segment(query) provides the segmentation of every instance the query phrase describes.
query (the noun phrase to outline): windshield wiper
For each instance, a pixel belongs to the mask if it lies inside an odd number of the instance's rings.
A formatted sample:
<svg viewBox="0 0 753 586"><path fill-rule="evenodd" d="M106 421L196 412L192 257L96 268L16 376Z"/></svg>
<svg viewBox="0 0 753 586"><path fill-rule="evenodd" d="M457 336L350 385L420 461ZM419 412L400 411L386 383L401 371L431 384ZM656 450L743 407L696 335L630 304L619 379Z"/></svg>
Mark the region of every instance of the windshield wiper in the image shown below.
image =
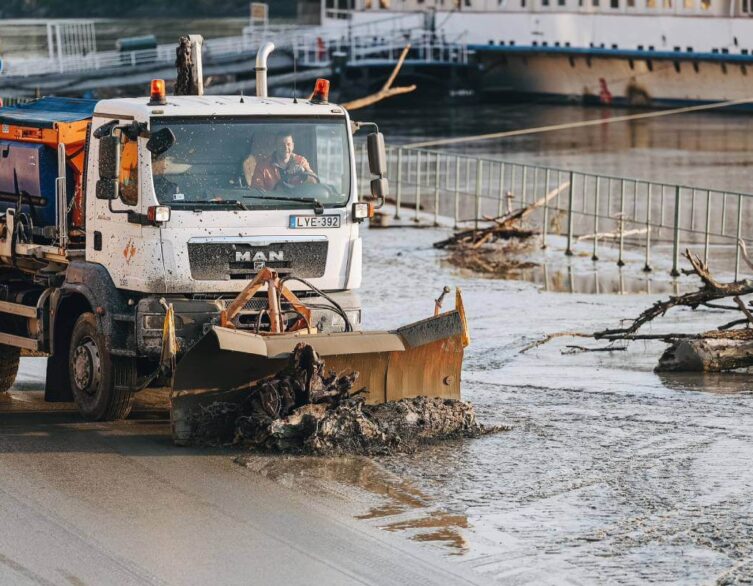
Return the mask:
<svg viewBox="0 0 753 586"><path fill-rule="evenodd" d="M204 207L209 208L223 205L240 208L240 209L248 211L249 208L241 201L237 200L202 200L200 201L179 201L170 203L171 207L188 207L197 208Z"/></svg>
<svg viewBox="0 0 753 586"><path fill-rule="evenodd" d="M316 198L296 197L273 196L248 194L243 196L245 198L268 199L278 201L287 201L305 203L314 204L314 212L318 215L323 213L324 209L321 203Z"/></svg>

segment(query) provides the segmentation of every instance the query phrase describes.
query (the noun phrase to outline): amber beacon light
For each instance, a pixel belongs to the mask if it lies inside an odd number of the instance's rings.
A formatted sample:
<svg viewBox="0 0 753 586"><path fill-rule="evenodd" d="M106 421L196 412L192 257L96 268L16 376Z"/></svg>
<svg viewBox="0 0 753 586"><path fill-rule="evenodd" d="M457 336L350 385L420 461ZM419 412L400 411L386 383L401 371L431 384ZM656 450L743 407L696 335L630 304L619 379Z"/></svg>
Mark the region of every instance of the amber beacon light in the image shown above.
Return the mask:
<svg viewBox="0 0 753 586"><path fill-rule="evenodd" d="M149 105L166 105L166 95L165 84L164 80L160 79L151 80L150 99Z"/></svg>
<svg viewBox="0 0 753 586"><path fill-rule="evenodd" d="M310 102L315 103L324 104L328 103L329 99L330 82L325 79L320 78L316 80L314 91Z"/></svg>

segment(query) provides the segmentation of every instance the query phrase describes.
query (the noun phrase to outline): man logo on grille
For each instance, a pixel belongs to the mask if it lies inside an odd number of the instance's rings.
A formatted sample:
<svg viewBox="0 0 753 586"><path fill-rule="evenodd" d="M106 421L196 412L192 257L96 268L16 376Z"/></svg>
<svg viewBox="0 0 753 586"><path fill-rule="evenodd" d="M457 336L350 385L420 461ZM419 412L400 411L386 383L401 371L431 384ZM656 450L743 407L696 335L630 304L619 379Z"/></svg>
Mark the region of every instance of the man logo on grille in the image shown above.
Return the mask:
<svg viewBox="0 0 753 586"><path fill-rule="evenodd" d="M267 262L284 261L284 251L280 250L281 251L269 251L267 255L262 251L257 251L252 255L252 251L235 251L235 262L254 262L255 269L259 270L265 266Z"/></svg>

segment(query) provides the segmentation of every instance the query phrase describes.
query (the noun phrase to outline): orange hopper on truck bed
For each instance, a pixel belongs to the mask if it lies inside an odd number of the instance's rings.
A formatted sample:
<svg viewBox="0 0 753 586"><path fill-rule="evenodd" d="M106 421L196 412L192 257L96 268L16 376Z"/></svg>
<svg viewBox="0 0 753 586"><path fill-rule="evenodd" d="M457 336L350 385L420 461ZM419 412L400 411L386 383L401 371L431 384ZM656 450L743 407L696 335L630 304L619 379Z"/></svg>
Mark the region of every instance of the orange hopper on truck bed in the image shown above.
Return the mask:
<svg viewBox="0 0 753 586"><path fill-rule="evenodd" d="M96 100L52 97L40 99L11 108L0 108L0 154L7 158L12 151L23 151L34 156L40 162L36 170L14 168L7 160L0 170L0 206L16 205L19 196L23 190L29 197L43 199L54 207L54 199L47 193L34 193L18 183L25 180L44 192L48 178L42 163L48 159L55 160L58 145L64 144L70 184L73 188L69 192L75 200L71 214L73 229L82 228L84 223L83 202L83 176L85 160L85 143ZM32 179L25 173L36 172L37 176ZM34 152L33 145L44 147Z"/></svg>

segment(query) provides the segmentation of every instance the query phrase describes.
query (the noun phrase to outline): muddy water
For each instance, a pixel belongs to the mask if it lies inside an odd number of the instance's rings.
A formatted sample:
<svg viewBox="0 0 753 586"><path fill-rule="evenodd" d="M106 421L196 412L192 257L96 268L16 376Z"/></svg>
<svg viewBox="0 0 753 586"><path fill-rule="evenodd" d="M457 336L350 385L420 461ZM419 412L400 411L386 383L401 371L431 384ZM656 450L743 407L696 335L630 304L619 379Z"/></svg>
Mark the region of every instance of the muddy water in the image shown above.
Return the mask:
<svg viewBox="0 0 753 586"><path fill-rule="evenodd" d="M379 459L379 464L421 492L423 506L390 508L367 522L432 545L454 560L500 582L531 583L725 583L753 578L753 507L749 497L753 483L753 400L749 375L659 375L652 372L664 345L652 342L633 343L626 351L571 354L567 345L595 345L564 337L523 355L520 350L543 335L559 331L596 331L637 315L655 300L697 286L693 278L669 279L670 248L653 250L654 273L643 273L639 250L628 251L627 267L616 268L616 251L605 248L600 263L592 263L586 250L566 259L562 242L553 238L547 251L533 246L529 257L539 265L506 281L486 278L452 268L430 244L448 233L441 230L367 230L364 236L364 313L367 327L384 328L428 315L432 300L445 284L462 286L472 334L463 373L463 396L475 404L482 421L511 426L511 431L476 440L431 447L415 455ZM450 148L504 159L733 190L751 191L751 117L738 114L688 116L483 143ZM390 116L371 111L386 133L399 142L411 143L428 135L451 136L535 126L611 115L603 110L533 105L521 106L477 106L473 114L466 109L399 109ZM728 321L727 316L714 310L677 310L646 329L650 333L704 330ZM729 258L729 251L718 249L715 255Z"/></svg>
<svg viewBox="0 0 753 586"><path fill-rule="evenodd" d="M430 244L445 234L440 230L368 230L365 236L365 314L368 327L389 327L429 314L431 302L445 283L462 286L472 334L464 371L463 397L474 402L483 421L512 426L512 431L475 440L429 448L415 455L380 459L379 463L423 492L432 510L400 511L396 519L386 517L370 521L419 541L435 542L443 552L491 577L523 583L616 581L636 584L649 580L706 583L753 556L753 509L749 496L753 481L753 431L753 400L747 375L663 377L651 372L664 345L638 342L626 352L562 355L565 345L584 342L562 339L521 356L520 349L549 332L572 330L590 331L618 324L620 318L635 316L658 297L645 294L605 295L551 293L532 283L492 280L463 275L444 265ZM653 332L695 330L721 324L726 318L715 311L678 311L648 330ZM581 279L595 278L594 264L575 261L570 269ZM657 274L652 280L655 287L670 290L676 285ZM568 268L566 259L551 250L549 262ZM753 569L742 564L735 572L748 575ZM680 288L692 286L688 279L675 284Z"/></svg>

